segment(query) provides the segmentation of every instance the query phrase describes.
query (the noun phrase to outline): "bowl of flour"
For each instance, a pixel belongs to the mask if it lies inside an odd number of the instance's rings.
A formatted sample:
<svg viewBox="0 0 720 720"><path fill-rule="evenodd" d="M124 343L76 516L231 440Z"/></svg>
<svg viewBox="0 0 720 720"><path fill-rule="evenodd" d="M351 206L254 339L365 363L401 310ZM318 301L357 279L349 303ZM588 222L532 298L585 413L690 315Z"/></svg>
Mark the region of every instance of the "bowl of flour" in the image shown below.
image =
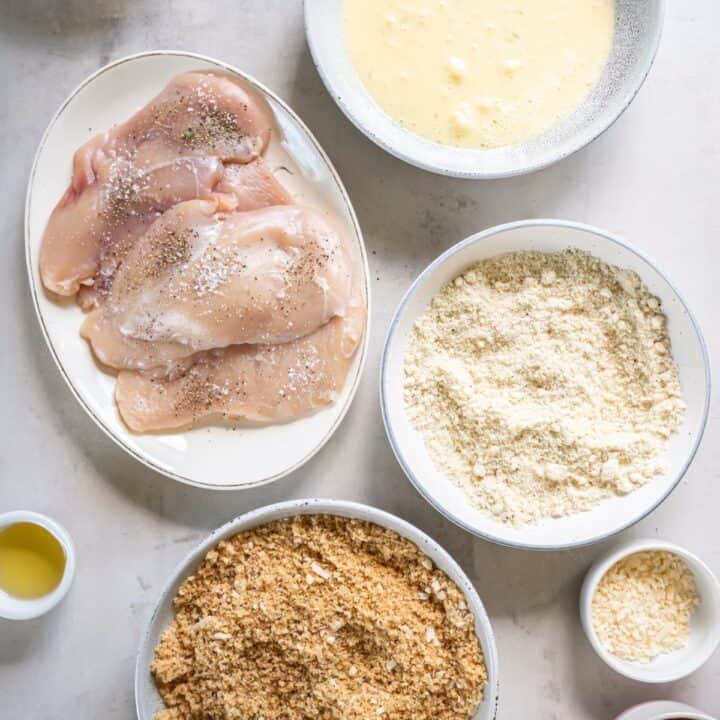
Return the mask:
<svg viewBox="0 0 720 720"><path fill-rule="evenodd" d="M389 330L382 362L381 401L386 430L397 459L416 488L437 509L469 532L504 545L542 550L576 547L603 540L642 519L666 498L682 478L696 452L707 420L710 394L710 372L706 345L693 315L671 282L649 259L626 242L599 229L559 220L531 220L495 227L472 236L441 255L415 281L400 304Z"/></svg>

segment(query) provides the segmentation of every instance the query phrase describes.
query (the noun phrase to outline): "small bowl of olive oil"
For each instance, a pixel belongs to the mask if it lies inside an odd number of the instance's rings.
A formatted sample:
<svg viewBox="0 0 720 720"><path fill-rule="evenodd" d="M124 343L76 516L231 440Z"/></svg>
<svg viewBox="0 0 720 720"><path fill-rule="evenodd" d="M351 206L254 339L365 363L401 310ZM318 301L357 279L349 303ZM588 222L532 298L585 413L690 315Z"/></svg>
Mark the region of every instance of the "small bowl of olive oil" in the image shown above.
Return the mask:
<svg viewBox="0 0 720 720"><path fill-rule="evenodd" d="M70 537L65 529L49 517L29 511L14 511L0 515L0 617L17 620L34 618L44 614L57 605L67 593L73 578L75 569L75 553Z"/></svg>

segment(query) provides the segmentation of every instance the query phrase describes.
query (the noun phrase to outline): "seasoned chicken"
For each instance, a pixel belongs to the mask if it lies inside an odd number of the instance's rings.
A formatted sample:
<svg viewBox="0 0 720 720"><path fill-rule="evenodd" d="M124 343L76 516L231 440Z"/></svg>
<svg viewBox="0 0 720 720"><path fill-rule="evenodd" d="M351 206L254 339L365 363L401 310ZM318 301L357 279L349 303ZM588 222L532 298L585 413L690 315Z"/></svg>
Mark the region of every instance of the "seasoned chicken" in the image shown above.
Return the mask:
<svg viewBox="0 0 720 720"><path fill-rule="evenodd" d="M259 157L269 141L272 123L272 112L259 98L228 78L200 73L187 73L174 78L158 96L126 122L93 138L75 153L71 184L51 215L43 240L40 256L40 269L43 282L49 290L62 295L74 295L82 285L107 285L118 264L137 238L159 214L176 203L195 198L210 198L224 174L223 162L248 163Z"/></svg>
<svg viewBox="0 0 720 720"><path fill-rule="evenodd" d="M117 266L127 251L164 210L179 202L195 198L213 198L212 189L224 173L222 162L215 158L182 158L142 170L130 169L130 162L117 160L98 164L96 182L78 195L71 187L53 211L46 230L40 256L40 265L43 282L48 289L62 295L74 295L85 283L100 292L109 284Z"/></svg>
<svg viewBox="0 0 720 720"><path fill-rule="evenodd" d="M267 168L261 157L250 163L227 165L222 179L215 188L218 192L234 195L237 199L237 210L247 211L275 205L287 205L293 203L290 195Z"/></svg>
<svg viewBox="0 0 720 720"><path fill-rule="evenodd" d="M151 372L124 371L119 374L115 394L117 406L124 421L134 432L146 432L178 428L205 417L221 415L234 419L240 418L266 422L282 422L304 416L335 401L343 386L355 352L362 338L366 317L364 301L357 293L344 317L336 317L310 335L282 345L240 345L199 354L190 368L171 380L159 379Z"/></svg>
<svg viewBox="0 0 720 720"><path fill-rule="evenodd" d="M351 262L343 240L318 210L300 206L275 206L247 212L218 212L217 202L196 200L178 204L164 214L134 245L117 271L108 299L88 316L80 333L89 340L97 357L104 363L119 369L144 369L172 364L199 351L245 343L262 344L286 343L313 332L348 308L352 277Z"/></svg>
<svg viewBox="0 0 720 720"><path fill-rule="evenodd" d="M273 111L256 91L222 75L188 73L175 77L158 96L126 122L91 139L74 154L71 184L49 217L40 253L40 275L47 290L76 298L88 314L80 330L100 362L119 370L115 400L128 427L139 432L177 428L211 414L262 421L288 421L331 403L340 391L365 328L366 305L354 279L350 248L325 213L297 204L263 160L274 124Z"/></svg>

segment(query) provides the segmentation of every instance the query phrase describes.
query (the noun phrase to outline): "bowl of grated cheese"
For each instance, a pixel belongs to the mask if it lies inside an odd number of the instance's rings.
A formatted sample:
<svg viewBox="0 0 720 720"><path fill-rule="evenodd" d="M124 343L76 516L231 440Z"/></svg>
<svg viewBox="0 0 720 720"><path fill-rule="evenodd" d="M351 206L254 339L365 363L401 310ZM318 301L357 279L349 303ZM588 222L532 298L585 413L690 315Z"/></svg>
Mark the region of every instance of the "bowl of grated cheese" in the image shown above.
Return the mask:
<svg viewBox="0 0 720 720"><path fill-rule="evenodd" d="M381 406L387 434L396 457L412 484L438 511L473 534L504 545L526 549L553 550L584 546L608 538L642 519L666 499L685 474L698 448L708 417L710 393L709 358L700 327L674 285L643 252L603 230L568 221L543 219L516 222L484 230L449 249L422 272L400 303L389 329L381 365Z"/></svg>
<svg viewBox="0 0 720 720"><path fill-rule="evenodd" d="M701 667L715 651L720 643L720 583L707 565L695 555L675 544L655 539L636 539L622 544L596 561L586 575L580 595L580 614L583 627L590 644L602 660L617 672L631 679L648 683L664 683L681 679Z"/></svg>

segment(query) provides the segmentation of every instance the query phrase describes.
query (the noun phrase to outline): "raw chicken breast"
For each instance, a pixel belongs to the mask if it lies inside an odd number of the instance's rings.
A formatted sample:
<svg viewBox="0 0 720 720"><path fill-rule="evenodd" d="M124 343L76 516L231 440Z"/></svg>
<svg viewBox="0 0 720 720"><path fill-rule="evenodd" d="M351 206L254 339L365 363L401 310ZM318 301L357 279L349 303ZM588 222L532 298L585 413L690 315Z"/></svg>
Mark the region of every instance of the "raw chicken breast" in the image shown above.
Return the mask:
<svg viewBox="0 0 720 720"><path fill-rule="evenodd" d="M81 285L96 283L95 275L100 271L99 283L106 282L136 237L162 212L178 202L195 198L209 198L224 173L223 162L247 163L259 157L269 141L273 114L261 99L228 78L200 73L187 73L176 77L157 97L126 122L90 140L75 153L71 185L52 213L46 229L40 255L40 269L43 283L49 290L62 295L74 295Z"/></svg>
<svg viewBox="0 0 720 720"><path fill-rule="evenodd" d="M246 164L234 164L226 166L224 176L215 189L219 192L226 193L237 197L237 210L247 211L275 205L287 205L293 203L290 195L269 170L261 158Z"/></svg>
<svg viewBox="0 0 720 720"><path fill-rule="evenodd" d="M199 351L245 343L262 344L286 343L313 332L346 309L350 298L352 270L349 254L341 237L317 210L300 206L276 206L243 213L218 213L217 203L197 200L180 204L165 213L132 248L117 272L108 299L88 316L81 330L101 362L119 369L144 369L170 365Z"/></svg>
<svg viewBox="0 0 720 720"><path fill-rule="evenodd" d="M222 75L188 73L175 77L158 96L126 122L91 139L74 154L71 184L49 217L40 254L40 274L47 290L76 298L88 314L80 330L101 362L119 370L115 399L126 425L138 432L177 428L210 415L267 422L292 420L333 402L341 391L366 325L366 302L359 292L352 293L353 273L350 249L324 213L298 205L262 159L274 126L274 114L260 94Z"/></svg>
<svg viewBox="0 0 720 720"><path fill-rule="evenodd" d="M129 428L136 432L166 430L181 427L204 417L222 415L232 419L243 418L256 421L279 422L296 419L334 402L342 389L355 352L361 340L366 318L365 303L358 294L353 300L345 317L336 317L310 335L282 345L240 345L199 354L192 366L179 377L169 380L158 379L151 373L124 371L119 374L115 394L119 412Z"/></svg>
<svg viewBox="0 0 720 720"><path fill-rule="evenodd" d="M70 187L53 211L44 235L40 256L40 269L43 282L48 289L62 295L74 295L85 283L99 291L108 286L117 267L127 251L161 213L179 202L195 198L211 198L214 185L220 180L224 172L222 163L217 158L182 158L142 170L130 168L130 162L117 160L98 164L96 182L79 195Z"/></svg>

